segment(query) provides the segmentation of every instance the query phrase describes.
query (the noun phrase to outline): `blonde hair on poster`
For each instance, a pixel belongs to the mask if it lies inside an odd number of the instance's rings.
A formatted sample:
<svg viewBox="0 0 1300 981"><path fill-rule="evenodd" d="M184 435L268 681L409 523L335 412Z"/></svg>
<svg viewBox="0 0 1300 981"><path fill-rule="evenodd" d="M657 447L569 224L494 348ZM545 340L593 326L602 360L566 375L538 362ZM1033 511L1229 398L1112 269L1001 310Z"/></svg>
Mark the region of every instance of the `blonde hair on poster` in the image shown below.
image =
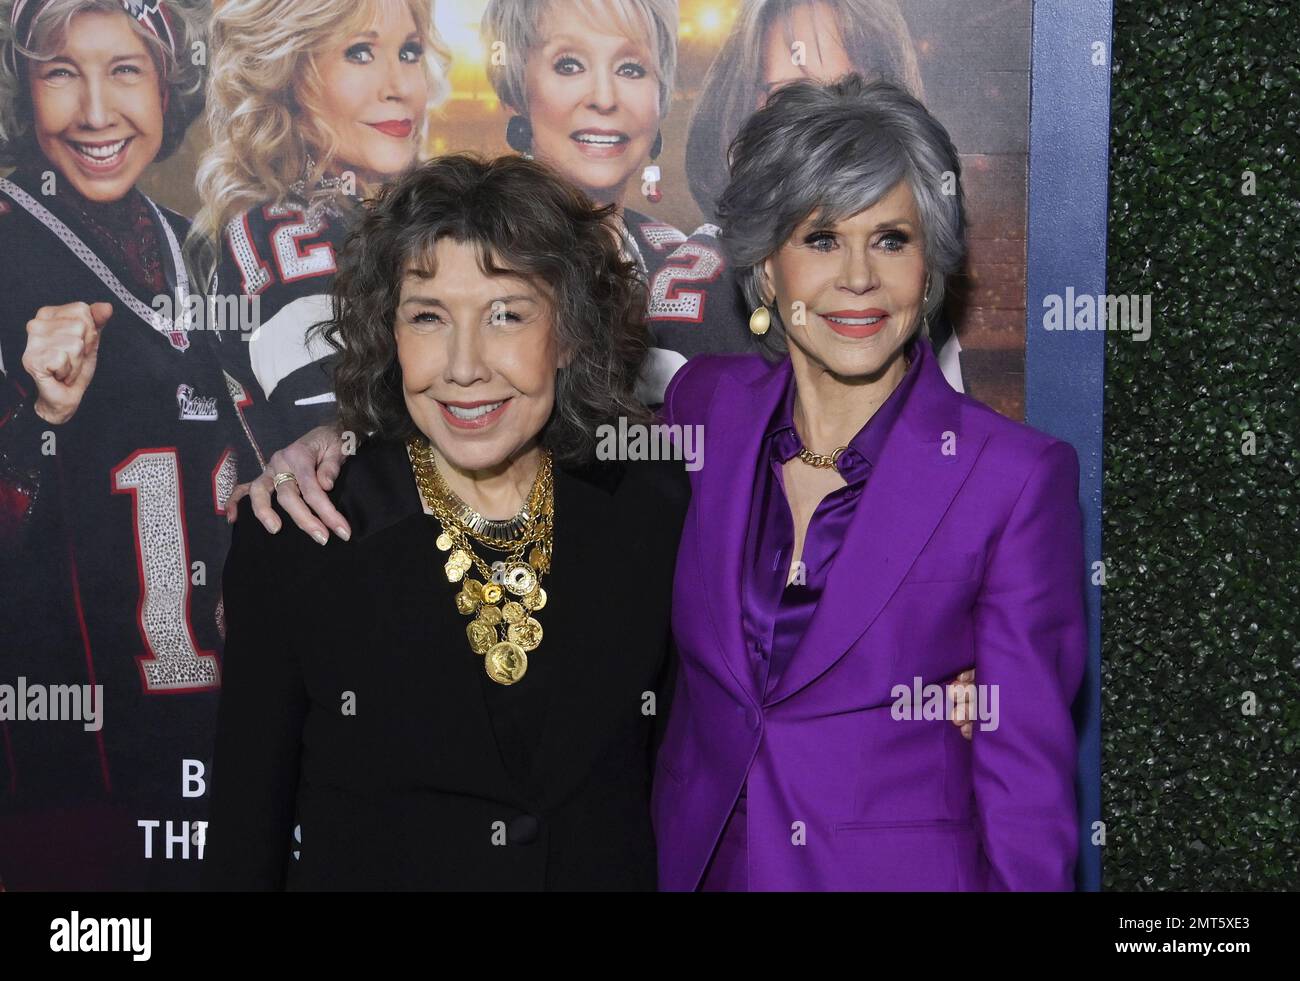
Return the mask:
<svg viewBox="0 0 1300 981"><path fill-rule="evenodd" d="M402 3L411 14L426 51L422 63L429 86L431 109L441 104L449 93L450 53L433 23L433 0L225 0L218 5L211 22L211 60L207 115L211 141L197 168L195 183L203 204L195 220L190 249L206 253L193 261L205 280L215 260L216 243L228 222L257 203L288 199L293 185L307 177L309 186L334 164L338 139L313 106L321 85L315 59L319 51L368 28L381 4ZM338 191L311 191L306 199L309 207ZM358 179L358 193L368 194L376 190ZM421 144L427 127L427 118L418 121ZM312 175L306 175L308 157L314 164Z"/></svg>

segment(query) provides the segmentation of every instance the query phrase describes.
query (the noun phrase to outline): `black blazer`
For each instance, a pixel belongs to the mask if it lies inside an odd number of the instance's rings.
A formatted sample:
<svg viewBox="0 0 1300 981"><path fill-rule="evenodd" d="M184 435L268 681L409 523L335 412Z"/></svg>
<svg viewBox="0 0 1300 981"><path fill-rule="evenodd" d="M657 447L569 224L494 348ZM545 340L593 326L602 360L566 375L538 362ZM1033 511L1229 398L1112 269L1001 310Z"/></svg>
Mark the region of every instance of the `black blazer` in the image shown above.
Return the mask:
<svg viewBox="0 0 1300 981"><path fill-rule="evenodd" d="M556 467L554 567L544 580L549 602L537 615L545 633L522 681L508 689L484 680L482 658L472 652L438 550L436 519L424 514L403 444L374 440L345 465L331 497L352 525L352 540L318 545L281 513L283 531L270 536L242 501L223 580L227 632L203 880L210 889L650 890L656 886L656 862L648 807L653 755L672 691L670 600L677 546L690 491L679 463L608 463L578 473Z"/></svg>

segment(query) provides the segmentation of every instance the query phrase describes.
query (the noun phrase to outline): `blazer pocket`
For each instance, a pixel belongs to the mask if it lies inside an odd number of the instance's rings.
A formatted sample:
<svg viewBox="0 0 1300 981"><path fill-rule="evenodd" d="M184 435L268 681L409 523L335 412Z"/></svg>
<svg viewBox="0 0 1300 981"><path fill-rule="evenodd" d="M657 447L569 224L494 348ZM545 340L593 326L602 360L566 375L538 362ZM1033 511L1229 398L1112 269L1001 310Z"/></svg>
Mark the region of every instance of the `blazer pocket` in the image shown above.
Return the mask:
<svg viewBox="0 0 1300 981"><path fill-rule="evenodd" d="M902 584L954 581L964 581L974 577L979 556L977 552L965 551L941 552L931 555L922 554L913 565L904 579Z"/></svg>
<svg viewBox="0 0 1300 981"><path fill-rule="evenodd" d="M969 820L940 819L936 820L893 822L845 822L834 825L834 832L874 831L974 831L973 821Z"/></svg>

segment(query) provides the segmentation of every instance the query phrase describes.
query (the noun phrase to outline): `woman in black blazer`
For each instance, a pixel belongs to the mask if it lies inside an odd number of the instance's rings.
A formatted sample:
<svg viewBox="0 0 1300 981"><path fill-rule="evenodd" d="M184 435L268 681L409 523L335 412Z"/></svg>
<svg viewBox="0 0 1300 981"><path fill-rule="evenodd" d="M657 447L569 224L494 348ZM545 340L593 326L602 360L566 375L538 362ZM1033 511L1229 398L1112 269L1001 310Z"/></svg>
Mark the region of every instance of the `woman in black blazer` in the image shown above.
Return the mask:
<svg viewBox="0 0 1300 981"><path fill-rule="evenodd" d="M459 155L431 161L384 189L348 242L336 281L334 319L325 329L340 351L335 386L344 429L369 433L329 494L352 527L348 540L333 536L323 548L303 534L272 535L246 512L237 524L223 582L227 633L203 881L213 889L651 890L657 884L648 798L657 730L670 692L670 587L688 491L680 464L598 461L594 450L599 425L650 421L631 393L646 344L643 295L604 210L592 206L540 164L513 157L487 163ZM523 581L540 635L500 631L511 643L534 644L523 661L491 630L492 653L474 654L466 626L483 618L490 579L479 571L509 556L475 538L467 541L482 564L455 576L447 506L464 506L502 524L513 514L536 517L553 500L550 527L525 553L542 586Z"/></svg>

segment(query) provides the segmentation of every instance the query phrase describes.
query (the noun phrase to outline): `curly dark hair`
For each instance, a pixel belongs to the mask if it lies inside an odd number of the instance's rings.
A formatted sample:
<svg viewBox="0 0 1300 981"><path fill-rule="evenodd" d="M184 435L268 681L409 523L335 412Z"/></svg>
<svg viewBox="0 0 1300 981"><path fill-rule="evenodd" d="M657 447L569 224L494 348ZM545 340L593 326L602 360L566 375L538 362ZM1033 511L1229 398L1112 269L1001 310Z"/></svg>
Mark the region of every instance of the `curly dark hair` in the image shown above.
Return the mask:
<svg viewBox="0 0 1300 981"><path fill-rule="evenodd" d="M419 433L405 406L394 331L403 276L409 262L427 258L442 237L478 247L480 268L486 275L517 274L535 284L547 299L559 349L572 353L568 365L558 370L554 406L540 439L562 465L581 466L594 460L597 428L622 416L643 423L651 417L634 395L635 382L649 347L645 287L634 264L623 257L615 208L597 206L547 165L513 155L490 160L466 153L436 157L389 183L366 202L341 251L332 290L332 319L314 327L338 353L334 381L341 428L370 436L403 440Z"/></svg>

